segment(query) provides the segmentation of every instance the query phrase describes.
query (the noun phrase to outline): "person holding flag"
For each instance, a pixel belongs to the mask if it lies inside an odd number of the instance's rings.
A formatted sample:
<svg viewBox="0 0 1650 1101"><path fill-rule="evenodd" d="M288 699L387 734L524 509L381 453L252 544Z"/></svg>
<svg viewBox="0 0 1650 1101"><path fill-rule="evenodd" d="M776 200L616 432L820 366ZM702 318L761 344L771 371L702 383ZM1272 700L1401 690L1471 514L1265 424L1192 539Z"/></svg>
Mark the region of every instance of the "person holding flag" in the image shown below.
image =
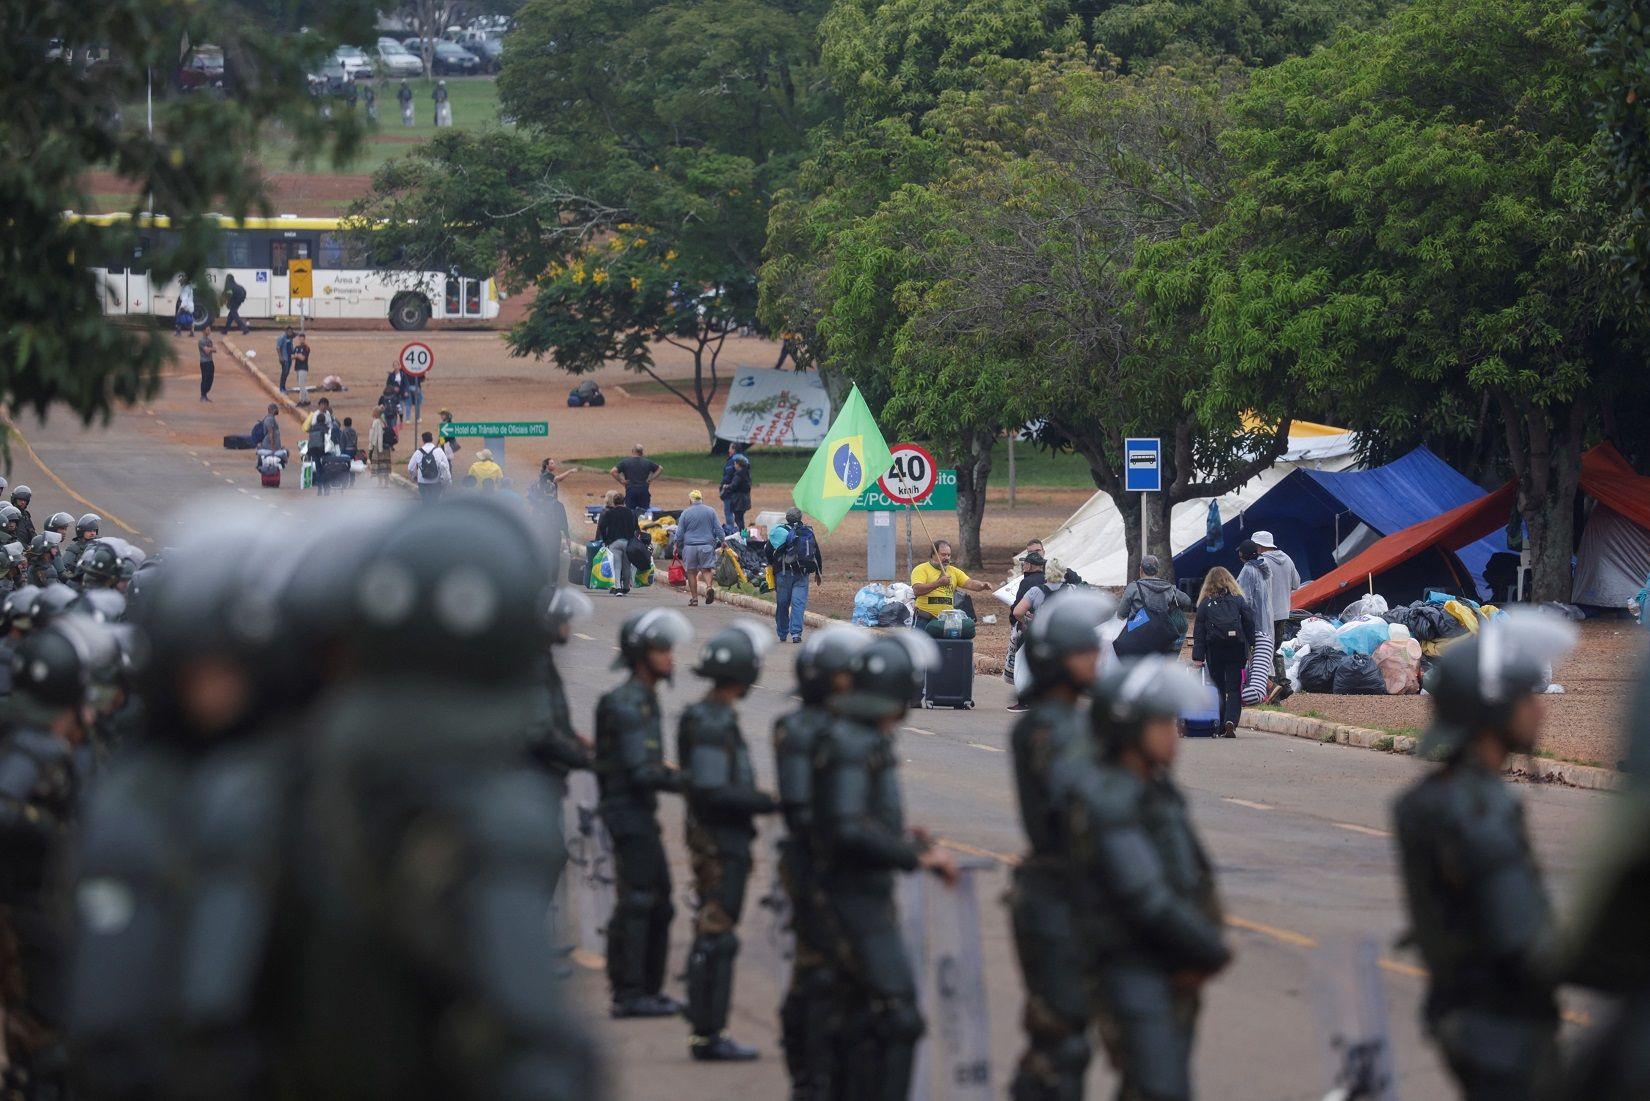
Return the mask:
<svg viewBox="0 0 1650 1101"><path fill-rule="evenodd" d="M859 497L892 467L892 454L857 386L851 391L793 491L793 501L804 513L814 516L828 531L834 531Z"/></svg>

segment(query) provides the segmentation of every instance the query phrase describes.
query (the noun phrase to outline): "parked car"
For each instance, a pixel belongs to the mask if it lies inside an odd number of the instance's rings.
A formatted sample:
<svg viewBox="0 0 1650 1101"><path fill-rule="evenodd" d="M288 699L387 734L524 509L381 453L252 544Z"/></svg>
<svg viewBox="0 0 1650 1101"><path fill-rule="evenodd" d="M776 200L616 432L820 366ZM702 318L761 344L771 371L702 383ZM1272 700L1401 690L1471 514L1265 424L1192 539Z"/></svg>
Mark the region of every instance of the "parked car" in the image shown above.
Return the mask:
<svg viewBox="0 0 1650 1101"><path fill-rule="evenodd" d="M371 80L375 75L373 63L366 53L357 47L345 45L337 48L331 58L343 68L348 80Z"/></svg>
<svg viewBox="0 0 1650 1101"><path fill-rule="evenodd" d="M471 75L480 73L484 67L481 59L468 50L453 43L445 41L436 41L434 45L433 70L436 74L447 75Z"/></svg>
<svg viewBox="0 0 1650 1101"><path fill-rule="evenodd" d="M175 83L179 90L190 91L224 86L225 60L223 52L218 47L203 45L192 50L175 72Z"/></svg>
<svg viewBox="0 0 1650 1101"><path fill-rule="evenodd" d="M350 78L341 63L336 58L328 57L317 71L308 74L309 91L313 96L325 93L339 93L350 82Z"/></svg>
<svg viewBox="0 0 1650 1101"><path fill-rule="evenodd" d="M480 58L488 71L497 72L502 63L503 43L502 37L488 35L483 37L478 41L464 46Z"/></svg>
<svg viewBox="0 0 1650 1101"><path fill-rule="evenodd" d="M423 73L422 59L397 42L380 40L376 48L378 59L378 69L384 75L391 78L416 77Z"/></svg>

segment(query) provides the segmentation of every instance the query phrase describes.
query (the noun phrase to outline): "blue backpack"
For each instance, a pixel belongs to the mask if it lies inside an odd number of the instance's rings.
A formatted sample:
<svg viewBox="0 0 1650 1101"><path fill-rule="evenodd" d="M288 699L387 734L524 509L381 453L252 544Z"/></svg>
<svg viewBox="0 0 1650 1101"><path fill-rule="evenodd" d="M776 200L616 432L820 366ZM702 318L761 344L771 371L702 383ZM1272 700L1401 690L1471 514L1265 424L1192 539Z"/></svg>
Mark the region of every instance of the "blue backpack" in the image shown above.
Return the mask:
<svg viewBox="0 0 1650 1101"><path fill-rule="evenodd" d="M817 554L817 541L814 531L807 524L799 524L793 528L785 526L786 535L784 540L778 547L777 564L787 570L803 570L812 564Z"/></svg>

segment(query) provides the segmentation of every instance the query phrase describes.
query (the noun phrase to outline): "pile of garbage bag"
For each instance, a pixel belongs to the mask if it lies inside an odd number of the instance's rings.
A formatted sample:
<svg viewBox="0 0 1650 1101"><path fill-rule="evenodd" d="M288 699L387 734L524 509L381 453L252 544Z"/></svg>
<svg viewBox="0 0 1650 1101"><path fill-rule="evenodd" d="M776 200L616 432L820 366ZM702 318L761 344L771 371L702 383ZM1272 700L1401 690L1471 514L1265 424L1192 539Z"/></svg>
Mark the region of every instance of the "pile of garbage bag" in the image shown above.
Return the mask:
<svg viewBox="0 0 1650 1101"><path fill-rule="evenodd" d="M861 626L884 627L903 626L913 622L915 596L911 586L902 582L867 584L856 593L851 621Z"/></svg>

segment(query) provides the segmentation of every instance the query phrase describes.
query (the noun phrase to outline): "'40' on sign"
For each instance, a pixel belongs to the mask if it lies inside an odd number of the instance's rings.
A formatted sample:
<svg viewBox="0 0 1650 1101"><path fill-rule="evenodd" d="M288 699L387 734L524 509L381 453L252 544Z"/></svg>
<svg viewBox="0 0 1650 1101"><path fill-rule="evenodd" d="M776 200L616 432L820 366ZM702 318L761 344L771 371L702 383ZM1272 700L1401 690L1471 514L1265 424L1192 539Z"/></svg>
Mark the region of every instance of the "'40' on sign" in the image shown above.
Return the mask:
<svg viewBox="0 0 1650 1101"><path fill-rule="evenodd" d="M933 493L938 473L937 465L932 454L918 444L900 443L891 448L891 465L889 471L878 482L882 492L893 503L901 505L913 505L922 503Z"/></svg>

